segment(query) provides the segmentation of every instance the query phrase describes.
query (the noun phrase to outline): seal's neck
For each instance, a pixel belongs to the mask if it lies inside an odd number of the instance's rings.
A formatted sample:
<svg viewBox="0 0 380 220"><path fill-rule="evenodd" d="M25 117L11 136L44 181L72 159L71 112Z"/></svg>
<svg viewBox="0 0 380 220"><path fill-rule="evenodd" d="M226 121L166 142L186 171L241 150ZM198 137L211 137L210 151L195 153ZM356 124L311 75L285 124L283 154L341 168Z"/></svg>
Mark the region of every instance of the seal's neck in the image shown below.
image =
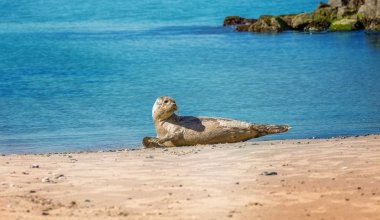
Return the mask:
<svg viewBox="0 0 380 220"><path fill-rule="evenodd" d="M177 116L177 115L173 113L173 115L172 113L169 117L165 117L153 118L155 123L161 124L163 122L175 122L177 121L179 116Z"/></svg>
<svg viewBox="0 0 380 220"><path fill-rule="evenodd" d="M161 112L157 111L153 113L153 117L154 121L164 121L169 119L173 117L175 117L174 111L170 112Z"/></svg>

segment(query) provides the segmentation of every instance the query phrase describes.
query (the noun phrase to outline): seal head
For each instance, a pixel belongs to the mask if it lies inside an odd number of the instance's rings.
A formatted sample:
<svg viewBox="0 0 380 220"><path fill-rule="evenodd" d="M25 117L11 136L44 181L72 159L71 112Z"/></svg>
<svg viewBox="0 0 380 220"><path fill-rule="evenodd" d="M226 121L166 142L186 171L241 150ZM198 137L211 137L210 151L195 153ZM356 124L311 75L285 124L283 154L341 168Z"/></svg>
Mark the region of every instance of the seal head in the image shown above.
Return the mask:
<svg viewBox="0 0 380 220"><path fill-rule="evenodd" d="M171 117L177 109L177 106L175 100L172 98L167 96L164 96L157 98L153 106L152 111L152 116L155 122L156 121L163 121Z"/></svg>

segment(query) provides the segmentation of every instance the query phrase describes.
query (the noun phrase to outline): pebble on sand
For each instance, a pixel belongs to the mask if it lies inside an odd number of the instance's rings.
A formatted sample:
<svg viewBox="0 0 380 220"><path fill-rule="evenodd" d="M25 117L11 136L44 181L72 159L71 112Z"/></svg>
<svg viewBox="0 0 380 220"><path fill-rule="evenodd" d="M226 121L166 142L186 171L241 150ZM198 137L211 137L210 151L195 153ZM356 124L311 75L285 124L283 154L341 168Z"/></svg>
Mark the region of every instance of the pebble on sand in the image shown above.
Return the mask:
<svg viewBox="0 0 380 220"><path fill-rule="evenodd" d="M277 175L277 172L273 171L265 171L263 172L259 175L270 176Z"/></svg>
<svg viewBox="0 0 380 220"><path fill-rule="evenodd" d="M40 180L44 183L50 182L50 178L48 177L44 177Z"/></svg>
<svg viewBox="0 0 380 220"><path fill-rule="evenodd" d="M60 173L56 173L54 174L53 175L54 179L59 179L64 177L64 174Z"/></svg>
<svg viewBox="0 0 380 220"><path fill-rule="evenodd" d="M31 168L39 168L39 165L37 164L33 164L32 163Z"/></svg>

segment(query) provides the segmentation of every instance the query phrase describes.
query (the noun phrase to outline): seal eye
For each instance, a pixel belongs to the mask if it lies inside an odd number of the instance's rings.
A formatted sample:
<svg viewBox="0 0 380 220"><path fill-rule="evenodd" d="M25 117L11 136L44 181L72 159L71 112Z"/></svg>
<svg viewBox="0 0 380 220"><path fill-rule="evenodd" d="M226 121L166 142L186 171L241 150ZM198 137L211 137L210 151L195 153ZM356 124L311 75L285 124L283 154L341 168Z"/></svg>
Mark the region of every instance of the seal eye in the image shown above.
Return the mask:
<svg viewBox="0 0 380 220"><path fill-rule="evenodd" d="M168 100L165 100L164 103L168 103Z"/></svg>

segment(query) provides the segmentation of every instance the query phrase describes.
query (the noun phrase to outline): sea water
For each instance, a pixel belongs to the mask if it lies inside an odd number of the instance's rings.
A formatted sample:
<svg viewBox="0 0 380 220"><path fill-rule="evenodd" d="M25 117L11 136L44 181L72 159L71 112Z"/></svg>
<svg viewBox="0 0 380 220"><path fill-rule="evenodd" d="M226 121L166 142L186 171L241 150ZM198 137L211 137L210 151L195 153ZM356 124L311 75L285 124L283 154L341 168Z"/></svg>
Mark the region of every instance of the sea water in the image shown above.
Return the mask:
<svg viewBox="0 0 380 220"><path fill-rule="evenodd" d="M151 117L151 107L158 96L168 95L176 98L179 108L178 114L223 117L259 123L289 124L294 128L286 133L268 136L262 139L312 138L380 133L380 35L362 32L310 33L290 32L274 34L235 33L231 27L222 27L224 16L239 15L245 17L257 17L262 14L282 14L312 11L320 0L270 1L249 0L236 1L218 0L214 1L142 0L138 2L121 0L112 1L98 0L65 1L61 0L33 1L0 1L0 153L53 152L123 148L140 146L141 139L145 136L156 136Z"/></svg>

